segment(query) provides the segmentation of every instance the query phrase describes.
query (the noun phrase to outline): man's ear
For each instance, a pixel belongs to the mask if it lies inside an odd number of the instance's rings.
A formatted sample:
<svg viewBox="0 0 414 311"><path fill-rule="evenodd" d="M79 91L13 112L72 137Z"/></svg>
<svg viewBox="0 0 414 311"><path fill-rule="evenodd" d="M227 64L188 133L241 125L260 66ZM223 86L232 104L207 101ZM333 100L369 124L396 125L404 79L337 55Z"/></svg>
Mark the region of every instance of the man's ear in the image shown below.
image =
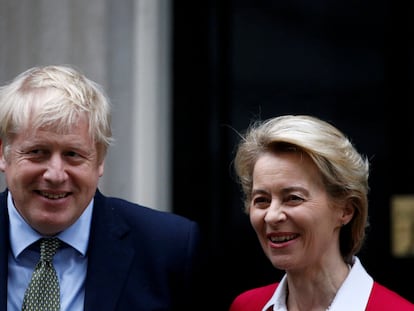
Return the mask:
<svg viewBox="0 0 414 311"><path fill-rule="evenodd" d="M102 177L104 173L105 163L105 162L103 159L102 161L99 165L99 169L98 167L99 173L99 177Z"/></svg>
<svg viewBox="0 0 414 311"><path fill-rule="evenodd" d="M0 138L0 171L4 172L6 167L6 162L3 150L3 142Z"/></svg>

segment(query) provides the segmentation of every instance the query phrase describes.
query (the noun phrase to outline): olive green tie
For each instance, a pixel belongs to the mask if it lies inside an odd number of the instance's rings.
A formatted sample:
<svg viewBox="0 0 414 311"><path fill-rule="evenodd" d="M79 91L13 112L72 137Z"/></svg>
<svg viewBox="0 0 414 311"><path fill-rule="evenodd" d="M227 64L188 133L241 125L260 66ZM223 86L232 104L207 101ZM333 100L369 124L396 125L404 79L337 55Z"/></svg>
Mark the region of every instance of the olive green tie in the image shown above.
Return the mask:
<svg viewBox="0 0 414 311"><path fill-rule="evenodd" d="M42 238L40 244L40 260L36 266L32 275L32 278L26 291L24 297L22 311L60 311L60 292L58 278L52 262L55 254L60 244L59 238Z"/></svg>

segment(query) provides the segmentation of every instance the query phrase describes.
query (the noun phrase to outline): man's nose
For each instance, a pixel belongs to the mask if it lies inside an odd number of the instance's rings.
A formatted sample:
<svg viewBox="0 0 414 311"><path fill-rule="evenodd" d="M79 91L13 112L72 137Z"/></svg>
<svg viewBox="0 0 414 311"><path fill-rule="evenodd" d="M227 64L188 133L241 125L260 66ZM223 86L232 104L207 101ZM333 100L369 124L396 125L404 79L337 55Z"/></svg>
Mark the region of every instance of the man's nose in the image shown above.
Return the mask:
<svg viewBox="0 0 414 311"><path fill-rule="evenodd" d="M46 180L53 182L58 183L65 181L67 177L65 161L62 159L61 155L52 155L47 163L47 166L43 176Z"/></svg>

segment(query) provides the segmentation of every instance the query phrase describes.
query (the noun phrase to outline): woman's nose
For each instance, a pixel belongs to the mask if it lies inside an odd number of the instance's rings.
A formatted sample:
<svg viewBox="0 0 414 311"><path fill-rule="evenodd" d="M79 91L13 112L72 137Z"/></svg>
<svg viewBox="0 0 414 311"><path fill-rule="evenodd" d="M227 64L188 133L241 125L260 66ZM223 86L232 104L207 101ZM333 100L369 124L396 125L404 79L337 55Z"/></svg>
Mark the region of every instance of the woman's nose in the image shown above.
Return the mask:
<svg viewBox="0 0 414 311"><path fill-rule="evenodd" d="M283 208L283 207L278 201L274 200L271 204L267 210L265 217L265 222L270 223L278 223L286 220L287 217Z"/></svg>

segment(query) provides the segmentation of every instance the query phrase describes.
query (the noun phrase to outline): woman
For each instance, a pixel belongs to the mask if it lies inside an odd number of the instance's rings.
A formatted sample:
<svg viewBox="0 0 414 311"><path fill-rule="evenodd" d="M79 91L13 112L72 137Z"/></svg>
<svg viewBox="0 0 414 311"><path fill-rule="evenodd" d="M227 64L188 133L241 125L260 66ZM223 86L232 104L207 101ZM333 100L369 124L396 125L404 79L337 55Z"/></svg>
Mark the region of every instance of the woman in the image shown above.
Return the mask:
<svg viewBox="0 0 414 311"><path fill-rule="evenodd" d="M364 268L356 255L363 243L368 222L368 190L369 162L357 152L345 135L328 123L311 116L286 115L253 124L238 146L235 162L235 169L245 196L245 208L264 252L275 268L287 271L280 282L249 290L236 297L229 311L282 310L296 311L327 310L333 311L382 310L414 310L414 304L374 281Z"/></svg>

